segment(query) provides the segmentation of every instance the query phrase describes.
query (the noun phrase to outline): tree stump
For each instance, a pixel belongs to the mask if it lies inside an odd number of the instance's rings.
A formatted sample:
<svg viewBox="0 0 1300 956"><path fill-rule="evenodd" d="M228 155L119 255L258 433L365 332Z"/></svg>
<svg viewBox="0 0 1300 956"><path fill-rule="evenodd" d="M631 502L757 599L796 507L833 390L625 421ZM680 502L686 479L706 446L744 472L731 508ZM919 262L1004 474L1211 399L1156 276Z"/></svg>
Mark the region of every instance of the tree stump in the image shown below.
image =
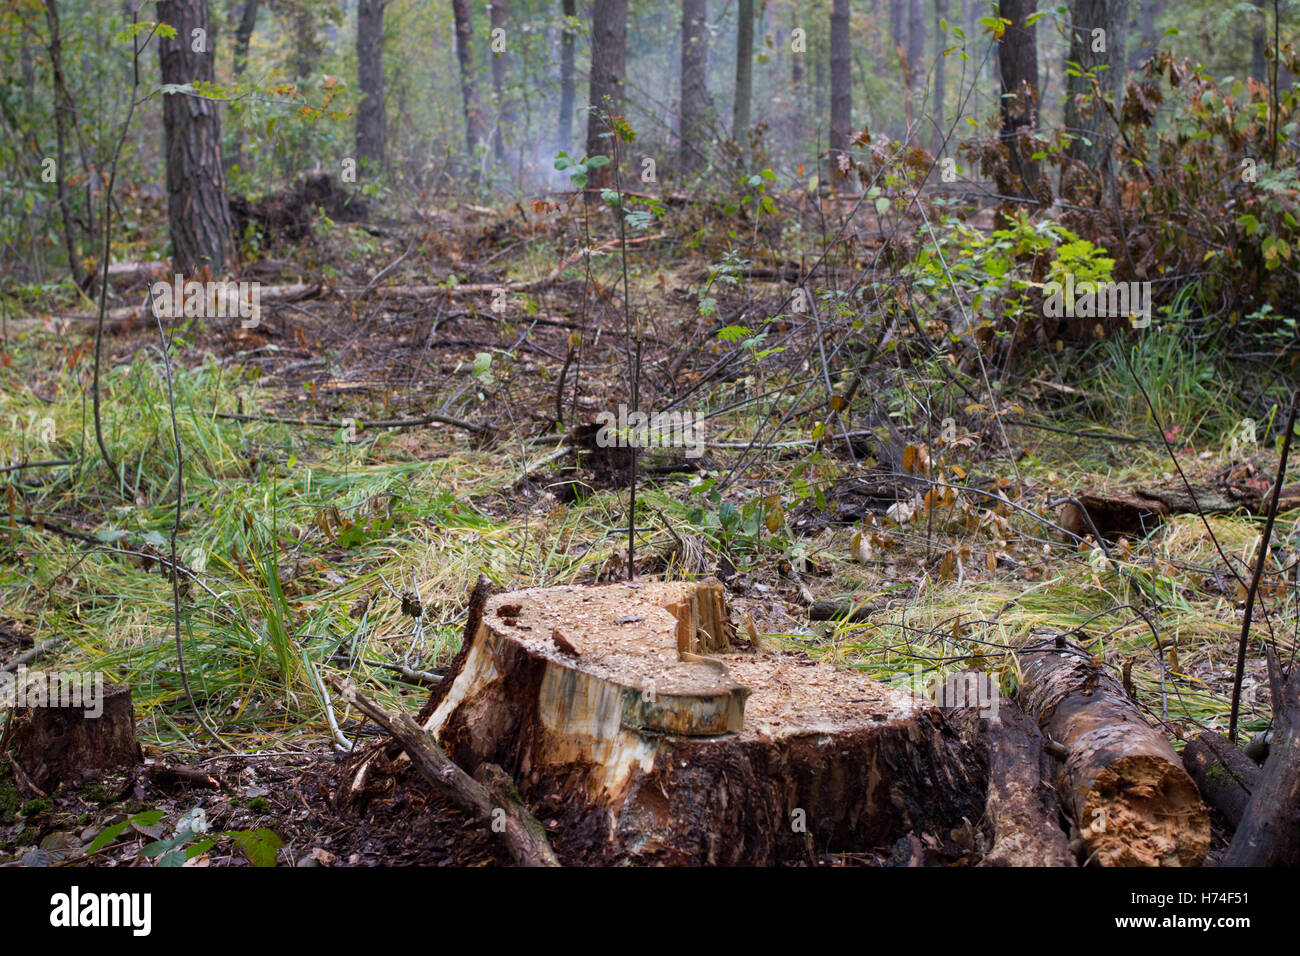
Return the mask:
<svg viewBox="0 0 1300 956"><path fill-rule="evenodd" d="M60 700L58 690L51 690L48 699L21 712L15 726L16 754L20 765L35 784L45 790L58 783L74 783L95 778L103 771L142 764L143 756L136 738L131 691L127 686L102 684L102 698L69 703L66 695ZM82 694L90 690L91 682L87 681ZM32 701L31 691L27 690L27 700Z"/></svg>
<svg viewBox="0 0 1300 956"><path fill-rule="evenodd" d="M909 831L947 835L949 829L981 817L984 775L977 749L961 740L933 704L905 690L884 685L852 670L816 663L800 653L764 654L736 646L719 583L625 582L607 585L523 590L490 598L459 655L429 701L423 726L436 735L450 757L469 772L486 763L497 764L515 779L521 794L549 829L563 863L647 863L745 865L810 862L827 852L854 852L887 846Z"/></svg>

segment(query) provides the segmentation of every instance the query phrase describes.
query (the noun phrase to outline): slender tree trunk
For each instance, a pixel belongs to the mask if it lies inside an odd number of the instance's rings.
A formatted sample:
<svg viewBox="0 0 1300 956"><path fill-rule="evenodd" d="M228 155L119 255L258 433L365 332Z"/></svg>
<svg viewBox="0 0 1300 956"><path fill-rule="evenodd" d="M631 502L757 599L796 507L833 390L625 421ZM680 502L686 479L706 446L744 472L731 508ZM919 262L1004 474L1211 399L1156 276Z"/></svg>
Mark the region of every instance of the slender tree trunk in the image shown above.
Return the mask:
<svg viewBox="0 0 1300 956"><path fill-rule="evenodd" d="M1030 157L1035 151L1032 144L1021 138L1031 135L1038 127L1038 71L1036 41L1036 24L1026 25L1029 17L1036 12L1037 0L1001 0L1000 15L1009 22L998 45L998 63L1000 74L1001 104L1000 137L1008 149L1011 178L1001 177L997 187L1003 195L1030 194L1039 177L1038 165Z"/></svg>
<svg viewBox="0 0 1300 956"><path fill-rule="evenodd" d="M1072 70L1066 81L1065 127L1073 137L1068 150L1069 156L1101 174L1103 182L1110 182L1113 177L1111 154L1112 125L1105 107L1098 99L1099 95L1113 97L1123 79L1123 27L1128 0L1070 0L1070 42L1067 60L1081 65L1082 70Z"/></svg>
<svg viewBox="0 0 1300 956"><path fill-rule="evenodd" d="M830 66L831 100L829 141L832 171L839 171L840 156L847 158L848 147L852 134L851 44L850 33L850 0L833 0L831 9Z"/></svg>
<svg viewBox="0 0 1300 956"><path fill-rule="evenodd" d="M751 119L754 10L753 0L738 0L738 14L736 56L735 91L733 111L732 137L741 149L742 155L747 155L746 145Z"/></svg>
<svg viewBox="0 0 1300 956"><path fill-rule="evenodd" d="M220 148L221 142L218 103L205 98L183 94L169 94L162 97L169 219L174 265L178 272L193 276L206 264L217 274L223 274L235 261L235 250ZM158 0L158 19L176 29L175 38L159 38L161 74L163 84L183 84L214 80L214 57L206 0ZM204 50L197 50L194 30L205 30Z"/></svg>
<svg viewBox="0 0 1300 956"><path fill-rule="evenodd" d="M1157 35L1155 21L1157 0L1139 0L1138 26L1139 38L1139 44L1133 66L1135 67L1143 63L1156 52Z"/></svg>
<svg viewBox="0 0 1300 956"><path fill-rule="evenodd" d="M789 146L796 151L804 146L805 110L803 102L804 92L804 58L807 52L797 52L792 49L790 57L791 61L791 83L792 91L788 123L790 140ZM794 39L793 29L802 28L797 3L792 6L791 25L791 38L787 42L793 45Z"/></svg>
<svg viewBox="0 0 1300 956"><path fill-rule="evenodd" d="M513 132L515 118L509 104L506 86L512 63L508 43L509 0L493 0L490 4L490 20L492 31L490 39L493 85L497 119L494 134L495 155L498 161L504 165L507 159L507 134ZM502 49L496 49L503 42L507 43ZM502 30L503 34L497 34L496 30Z"/></svg>
<svg viewBox="0 0 1300 956"><path fill-rule="evenodd" d="M358 163L382 169L385 158L385 106L383 48L383 17L385 0L359 0L356 45L358 84L362 94L357 110L356 140Z"/></svg>
<svg viewBox="0 0 1300 956"><path fill-rule="evenodd" d="M925 0L909 0L908 9L908 31L907 56L909 76L909 88L915 90L921 83L925 74Z"/></svg>
<svg viewBox="0 0 1300 956"><path fill-rule="evenodd" d="M612 133L610 118L622 115L623 110L625 79L627 0L601 0L593 5L592 24L592 57L589 88L589 105L586 145L587 156L602 154L615 159L615 145L608 133ZM611 180L611 166L604 166L594 171L588 187L606 188Z"/></svg>
<svg viewBox="0 0 1300 956"><path fill-rule="evenodd" d="M908 0L889 0L889 22L890 36L893 47L893 51L906 50L907 46L907 40L904 28L905 20L904 16Z"/></svg>
<svg viewBox="0 0 1300 956"><path fill-rule="evenodd" d="M574 66L575 56L574 51L575 37L570 25L577 13L576 0L562 0L562 9L565 20L561 35L559 129L559 148L566 152L571 152L573 148L572 132L575 94Z"/></svg>
<svg viewBox="0 0 1300 956"><path fill-rule="evenodd" d="M473 180L478 178L478 151L484 140L484 131L475 90L475 70L472 51L472 15L468 0L451 0L455 27L456 47L466 128L466 144L471 166Z"/></svg>
<svg viewBox="0 0 1300 956"><path fill-rule="evenodd" d="M65 166L68 125L76 123L75 106L67 89L62 66L62 41L57 0L45 0L46 19L49 30L48 52L50 57L55 101L54 119L56 132L55 183L70 271L74 281L80 289L86 287L87 274L79 255L67 188Z"/></svg>
<svg viewBox="0 0 1300 956"><path fill-rule="evenodd" d="M251 37L254 32L259 5L259 0L248 0L242 7L240 20L235 33L234 57L233 62L234 71L236 78L242 76L246 69Z"/></svg>
<svg viewBox="0 0 1300 956"><path fill-rule="evenodd" d="M946 77L946 57L941 54L947 48L948 34L946 22L949 14L949 0L935 0L935 41L936 57L933 106L933 113L935 128L932 139L931 154L937 156L943 147L944 139L947 134L947 125L945 117Z"/></svg>
<svg viewBox="0 0 1300 956"><path fill-rule="evenodd" d="M1265 12L1267 0L1252 0L1257 12L1252 18L1251 45L1252 50L1251 69L1251 77L1261 83L1267 84L1269 79L1266 63L1268 17Z"/></svg>
<svg viewBox="0 0 1300 956"><path fill-rule="evenodd" d="M704 144L707 129L709 100L708 93L707 62L708 47L707 0L682 0L680 140L679 163L683 173L692 173L701 168L705 159Z"/></svg>

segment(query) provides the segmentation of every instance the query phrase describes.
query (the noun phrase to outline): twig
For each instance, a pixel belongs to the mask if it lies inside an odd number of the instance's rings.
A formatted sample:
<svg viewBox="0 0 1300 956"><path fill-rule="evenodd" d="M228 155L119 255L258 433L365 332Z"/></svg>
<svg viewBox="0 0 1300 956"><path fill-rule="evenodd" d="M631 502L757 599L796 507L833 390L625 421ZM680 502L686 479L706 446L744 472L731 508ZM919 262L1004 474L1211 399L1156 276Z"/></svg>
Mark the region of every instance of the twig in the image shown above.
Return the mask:
<svg viewBox="0 0 1300 956"><path fill-rule="evenodd" d="M1284 481L1294 427L1300 402L1300 389L1293 395L1282 446L1278 468L1265 525L1250 584L1247 591L1241 633L1238 644L1228 736L1231 741L1236 742L1240 700L1244 673L1246 652L1256 594L1260 585L1276 515L1281 489ZM1282 705L1280 700L1274 699L1275 708L1280 709Z"/></svg>
<svg viewBox="0 0 1300 956"><path fill-rule="evenodd" d="M0 667L0 672L16 671L17 668L30 661L51 647L63 641L67 638L60 637L42 642Z"/></svg>
<svg viewBox="0 0 1300 956"><path fill-rule="evenodd" d="M501 769L492 764L481 765L479 772L480 780L472 777L448 757L431 735L427 733L407 714L390 715L359 692L353 684L331 677L330 682L343 698L390 733L409 755L415 768L434 789L498 834L517 863L526 866L560 866L544 829L532 814L510 791L514 786Z"/></svg>
<svg viewBox="0 0 1300 956"><path fill-rule="evenodd" d="M391 428L420 426L435 423L445 424L485 436L496 435L496 430L489 426L479 425L437 413L432 413L416 418L408 419L374 420L358 421L354 423L358 428ZM273 416L262 416L217 412L216 418L245 422L259 422L314 427L343 428L342 423L327 420L311 419L297 419Z"/></svg>

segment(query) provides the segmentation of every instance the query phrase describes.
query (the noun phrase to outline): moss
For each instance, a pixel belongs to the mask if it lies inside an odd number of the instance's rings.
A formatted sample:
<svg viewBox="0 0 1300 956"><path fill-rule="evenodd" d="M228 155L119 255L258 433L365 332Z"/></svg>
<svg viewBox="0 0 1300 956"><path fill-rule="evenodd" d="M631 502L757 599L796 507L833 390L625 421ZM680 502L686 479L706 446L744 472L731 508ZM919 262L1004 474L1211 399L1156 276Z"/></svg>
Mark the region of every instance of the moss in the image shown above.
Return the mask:
<svg viewBox="0 0 1300 956"><path fill-rule="evenodd" d="M47 798L39 797L30 800L23 804L18 812L24 816L32 816L39 813L51 811L51 803Z"/></svg>
<svg viewBox="0 0 1300 956"><path fill-rule="evenodd" d="M256 797L249 800L247 806L249 810L260 813L265 813L269 811L270 807L268 801L263 797Z"/></svg>
<svg viewBox="0 0 1300 956"><path fill-rule="evenodd" d="M16 787L13 782L11 774L7 770L0 773L0 821L10 821L18 810L20 803Z"/></svg>

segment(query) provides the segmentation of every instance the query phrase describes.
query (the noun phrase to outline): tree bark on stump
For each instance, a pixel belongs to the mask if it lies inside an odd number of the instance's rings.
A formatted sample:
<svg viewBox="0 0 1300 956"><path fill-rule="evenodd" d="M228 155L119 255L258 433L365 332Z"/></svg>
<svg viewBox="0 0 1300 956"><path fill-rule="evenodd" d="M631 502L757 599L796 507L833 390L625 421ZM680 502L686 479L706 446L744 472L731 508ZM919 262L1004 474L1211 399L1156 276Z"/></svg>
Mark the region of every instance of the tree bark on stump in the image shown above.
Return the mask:
<svg viewBox="0 0 1300 956"><path fill-rule="evenodd" d="M880 684L856 672L814 662L802 655L748 653L735 646L721 586L715 583L623 582L604 586L532 589L493 596L425 711L424 729L434 733L450 758L470 772L487 762L498 765L517 782L522 797L551 828L556 851L565 863L641 863L753 865L814 861L820 853L862 851L889 845L903 834L920 830L939 833L979 817L983 807L983 769L977 748L962 741L935 706L903 689Z"/></svg>
<svg viewBox="0 0 1300 956"><path fill-rule="evenodd" d="M16 758L35 785L47 790L59 783L75 783L96 777L100 772L141 764L143 756L136 738L130 687L104 684L102 688L102 711L97 715L93 701L82 698L80 703L69 703L70 698L61 692L54 694L41 706L30 706L18 719L15 730ZM57 695L67 706L54 706Z"/></svg>
<svg viewBox="0 0 1300 956"><path fill-rule="evenodd" d="M1065 808L1078 827L1090 859L1102 865L1198 865L1210 847L1209 818L1195 785L1166 739L1148 725L1119 682L1076 647L1058 647L1052 641L1031 643L1021 654L1021 704L1049 737L1069 751L1061 768L1058 787Z"/></svg>
<svg viewBox="0 0 1300 956"><path fill-rule="evenodd" d="M958 722L963 731L982 743L988 768L988 785L984 819L991 842L980 865L988 866L1074 867L1076 863L1060 820L1060 806L1055 792L1046 782L1055 770L1054 761L1044 752L1042 735L1037 725L1012 700L998 700L996 717L981 717L976 709L964 708ZM982 674L976 674L976 680L988 679Z"/></svg>

